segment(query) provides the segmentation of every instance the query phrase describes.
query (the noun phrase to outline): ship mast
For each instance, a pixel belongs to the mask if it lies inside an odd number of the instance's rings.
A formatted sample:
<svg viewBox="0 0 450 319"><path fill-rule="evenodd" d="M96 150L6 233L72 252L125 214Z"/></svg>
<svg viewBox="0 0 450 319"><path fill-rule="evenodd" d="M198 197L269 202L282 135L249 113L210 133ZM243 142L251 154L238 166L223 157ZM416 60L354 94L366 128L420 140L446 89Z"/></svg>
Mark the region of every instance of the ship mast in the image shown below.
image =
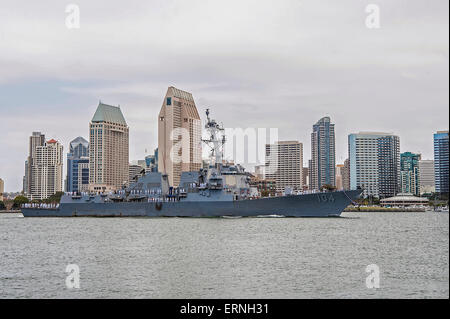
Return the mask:
<svg viewBox="0 0 450 319"><path fill-rule="evenodd" d="M210 114L209 109L206 109L207 122L205 128L209 135L209 139L202 139L202 141L206 143L211 149L210 156L209 161L210 159L210 165L215 164L222 164L223 156L223 145L225 144L226 140L224 133L224 128L220 125L213 119L210 119L209 114ZM220 134L222 136L220 139Z"/></svg>

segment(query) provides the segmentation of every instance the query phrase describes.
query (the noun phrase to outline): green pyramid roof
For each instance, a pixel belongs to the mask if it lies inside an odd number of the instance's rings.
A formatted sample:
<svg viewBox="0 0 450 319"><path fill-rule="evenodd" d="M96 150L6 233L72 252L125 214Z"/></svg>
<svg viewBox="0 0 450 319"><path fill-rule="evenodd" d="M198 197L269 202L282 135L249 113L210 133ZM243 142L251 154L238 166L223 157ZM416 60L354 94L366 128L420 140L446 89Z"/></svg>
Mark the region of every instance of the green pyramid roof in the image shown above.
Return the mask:
<svg viewBox="0 0 450 319"><path fill-rule="evenodd" d="M101 102L100 102L94 115L92 119L92 122L109 122L124 125L126 126L127 124L123 115L121 111L120 107L113 106L105 104Z"/></svg>

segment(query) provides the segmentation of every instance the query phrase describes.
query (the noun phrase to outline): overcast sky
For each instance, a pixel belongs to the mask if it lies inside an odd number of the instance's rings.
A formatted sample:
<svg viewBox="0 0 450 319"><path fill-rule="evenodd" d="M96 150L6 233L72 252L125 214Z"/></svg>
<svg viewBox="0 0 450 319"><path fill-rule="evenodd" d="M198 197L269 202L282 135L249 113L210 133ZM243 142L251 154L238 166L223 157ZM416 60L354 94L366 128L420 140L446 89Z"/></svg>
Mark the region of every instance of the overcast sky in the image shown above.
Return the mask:
<svg viewBox="0 0 450 319"><path fill-rule="evenodd" d="M326 114L335 122L337 162L343 162L347 153L347 137L349 133L361 131L387 131L400 135L401 151L421 152L426 159L433 157L432 133L449 127L449 86L448 0L391 0L381 1L341 0L282 0L278 1L252 0L202 1L196 0L110 1L0 1L0 177L4 179L6 191L21 191L29 136L32 131L40 131L62 142L66 152L70 141L78 136L88 137L88 126L100 99L106 103L120 106L130 127L130 160L143 159L146 149L153 150L157 145L157 116L168 86L172 85L192 93L202 117L207 106L212 109L213 117L223 122L225 127L278 127L280 139L298 140L304 143L304 163L310 158L310 134L314 123ZM80 29L66 28L66 4L75 3L80 7ZM366 28L366 5L376 3L380 9L380 29Z"/></svg>

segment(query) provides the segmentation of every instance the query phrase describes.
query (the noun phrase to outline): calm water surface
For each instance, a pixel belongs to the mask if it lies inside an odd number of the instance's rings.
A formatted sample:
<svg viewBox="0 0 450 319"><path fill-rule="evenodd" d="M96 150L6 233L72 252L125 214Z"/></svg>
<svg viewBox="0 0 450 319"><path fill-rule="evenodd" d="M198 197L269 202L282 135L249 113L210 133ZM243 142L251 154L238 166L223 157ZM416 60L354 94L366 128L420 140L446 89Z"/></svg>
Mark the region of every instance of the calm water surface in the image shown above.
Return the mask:
<svg viewBox="0 0 450 319"><path fill-rule="evenodd" d="M449 298L449 213L344 213L342 218L241 218L237 219L209 218L24 218L19 214L0 214L0 298L250 298ZM65 282L66 276L65 269L68 264L77 264L80 269L80 289L67 289ZM380 267L380 289L366 288L366 267L371 263Z"/></svg>

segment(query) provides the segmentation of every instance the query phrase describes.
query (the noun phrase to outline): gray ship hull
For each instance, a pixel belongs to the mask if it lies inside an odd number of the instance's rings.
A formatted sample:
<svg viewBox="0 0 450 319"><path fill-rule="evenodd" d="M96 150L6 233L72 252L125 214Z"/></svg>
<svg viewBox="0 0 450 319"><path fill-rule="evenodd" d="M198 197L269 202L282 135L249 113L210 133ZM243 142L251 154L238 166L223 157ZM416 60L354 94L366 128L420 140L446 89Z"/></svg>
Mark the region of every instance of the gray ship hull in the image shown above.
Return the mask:
<svg viewBox="0 0 450 319"><path fill-rule="evenodd" d="M163 202L128 202L106 203L85 203L81 202L63 203L56 209L22 208L23 217L206 217L239 216L243 217L277 215L288 217L322 217L339 216L348 205L360 195L361 189L351 191L343 191L264 198L249 200L227 201L214 200L208 201L185 201Z"/></svg>

